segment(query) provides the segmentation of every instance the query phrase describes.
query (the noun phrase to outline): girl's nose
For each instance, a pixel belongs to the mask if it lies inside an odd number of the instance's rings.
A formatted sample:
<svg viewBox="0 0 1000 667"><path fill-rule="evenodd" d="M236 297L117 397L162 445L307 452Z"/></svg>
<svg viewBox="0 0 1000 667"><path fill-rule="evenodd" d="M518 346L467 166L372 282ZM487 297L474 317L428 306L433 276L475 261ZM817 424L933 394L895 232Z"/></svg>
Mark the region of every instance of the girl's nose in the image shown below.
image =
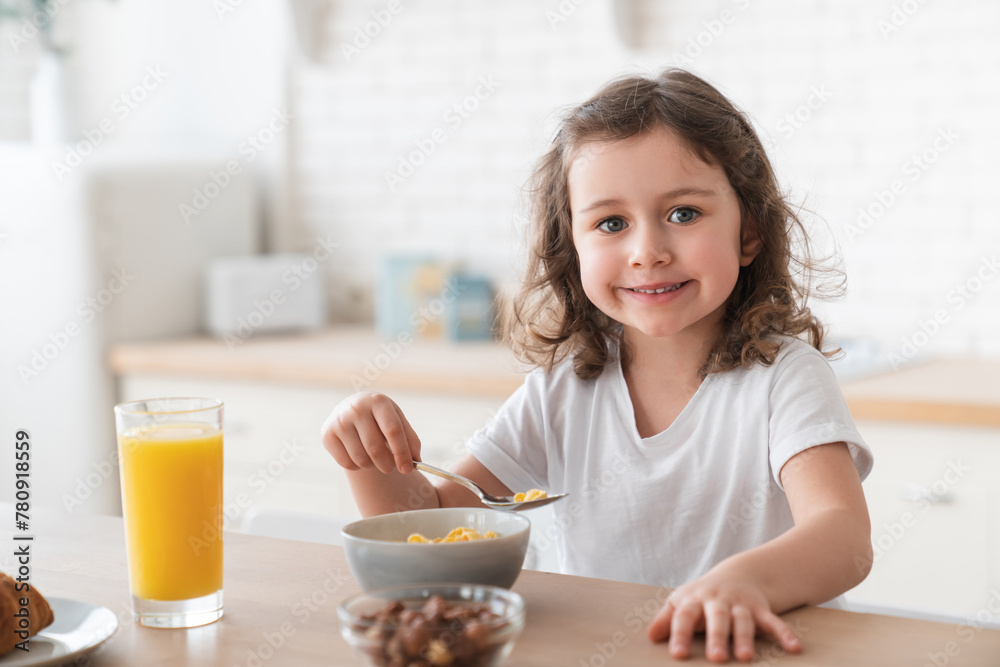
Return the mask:
<svg viewBox="0 0 1000 667"><path fill-rule="evenodd" d="M659 223L638 223L638 228L631 238L632 244L630 250L630 265L636 268L642 267L646 268L669 263L672 259L666 232Z"/></svg>

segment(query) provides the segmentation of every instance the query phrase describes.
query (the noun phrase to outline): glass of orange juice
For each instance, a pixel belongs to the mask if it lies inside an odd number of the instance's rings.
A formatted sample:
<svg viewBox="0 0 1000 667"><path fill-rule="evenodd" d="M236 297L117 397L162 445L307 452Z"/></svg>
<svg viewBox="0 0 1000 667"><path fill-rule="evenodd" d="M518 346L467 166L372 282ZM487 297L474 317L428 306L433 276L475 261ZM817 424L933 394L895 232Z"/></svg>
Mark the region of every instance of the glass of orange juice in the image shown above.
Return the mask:
<svg viewBox="0 0 1000 667"><path fill-rule="evenodd" d="M220 619L223 613L223 430L222 426L223 402L213 398L162 398L123 403L115 406L122 493L133 616L140 625L163 628L182 628L203 625Z"/></svg>

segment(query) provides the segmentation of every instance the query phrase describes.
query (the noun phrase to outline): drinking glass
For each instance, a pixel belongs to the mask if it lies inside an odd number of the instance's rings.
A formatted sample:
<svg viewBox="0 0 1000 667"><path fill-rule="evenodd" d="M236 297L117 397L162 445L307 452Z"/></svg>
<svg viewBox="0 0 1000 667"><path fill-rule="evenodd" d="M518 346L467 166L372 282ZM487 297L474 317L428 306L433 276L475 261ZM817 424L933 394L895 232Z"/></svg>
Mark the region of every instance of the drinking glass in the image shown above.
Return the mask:
<svg viewBox="0 0 1000 667"><path fill-rule="evenodd" d="M187 628L214 622L223 615L223 401L205 398L160 398L123 403L115 406L116 424L133 618L141 625L162 628Z"/></svg>

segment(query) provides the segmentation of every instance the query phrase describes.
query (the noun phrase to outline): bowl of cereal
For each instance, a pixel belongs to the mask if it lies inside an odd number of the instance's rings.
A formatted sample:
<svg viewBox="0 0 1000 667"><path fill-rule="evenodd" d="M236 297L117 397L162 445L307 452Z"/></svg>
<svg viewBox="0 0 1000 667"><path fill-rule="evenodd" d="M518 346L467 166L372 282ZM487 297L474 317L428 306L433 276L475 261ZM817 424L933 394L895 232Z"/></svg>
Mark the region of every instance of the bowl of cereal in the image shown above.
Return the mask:
<svg viewBox="0 0 1000 667"><path fill-rule="evenodd" d="M524 625L525 611L523 599L516 593L493 586L449 584L382 588L356 595L339 604L338 611L342 636L374 667L388 667L416 665L447 665L451 667L496 667L503 663Z"/></svg>
<svg viewBox="0 0 1000 667"><path fill-rule="evenodd" d="M351 572L364 591L392 586L438 583L480 584L508 588L515 582L520 573L528 546L530 521L522 515L483 508L440 508L395 513L372 517L348 524L341 531L345 553Z"/></svg>

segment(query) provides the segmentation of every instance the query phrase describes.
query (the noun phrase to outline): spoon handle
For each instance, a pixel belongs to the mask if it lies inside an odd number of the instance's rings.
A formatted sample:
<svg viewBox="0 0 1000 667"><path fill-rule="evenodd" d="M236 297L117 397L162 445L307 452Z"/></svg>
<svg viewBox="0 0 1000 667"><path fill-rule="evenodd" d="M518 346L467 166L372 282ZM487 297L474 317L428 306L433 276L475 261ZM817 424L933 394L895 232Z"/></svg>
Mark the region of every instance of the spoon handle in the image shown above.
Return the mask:
<svg viewBox="0 0 1000 667"><path fill-rule="evenodd" d="M413 461L413 464L416 469L436 475L458 484L468 489L477 495L480 499L484 499L484 492L475 483L468 479L445 470L425 463L420 461Z"/></svg>

